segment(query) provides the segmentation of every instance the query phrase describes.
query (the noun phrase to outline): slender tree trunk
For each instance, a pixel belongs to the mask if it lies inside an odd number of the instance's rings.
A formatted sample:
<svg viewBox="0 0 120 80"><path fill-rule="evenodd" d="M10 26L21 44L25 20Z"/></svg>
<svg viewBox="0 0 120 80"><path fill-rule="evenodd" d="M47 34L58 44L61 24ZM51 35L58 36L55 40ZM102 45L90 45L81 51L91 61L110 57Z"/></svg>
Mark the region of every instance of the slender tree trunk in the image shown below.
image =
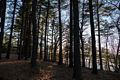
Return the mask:
<svg viewBox="0 0 120 80"><path fill-rule="evenodd" d="M40 60L42 60L43 56L43 52L41 51L43 51L42 47L43 43L42 45L43 39L43 31L41 35L40 46Z"/></svg>
<svg viewBox="0 0 120 80"><path fill-rule="evenodd" d="M53 57L53 61L56 62L56 57L57 45L57 40L55 38L54 47L54 52Z"/></svg>
<svg viewBox="0 0 120 80"><path fill-rule="evenodd" d="M32 40L32 36L31 32L32 32L31 26L32 20L31 22L32 14L30 11L29 17L28 30L28 34L27 32L28 38L27 39L28 43L27 47L28 47L27 51L28 49L27 53L28 51L27 58L29 58L31 57L32 49L32 44L31 46ZM37 27L37 40L38 38L38 31L39 29Z"/></svg>
<svg viewBox="0 0 120 80"><path fill-rule="evenodd" d="M1 3L2 3L1 7L2 5L1 10L1 14L0 12L1 16L1 21L0 25L1 29L0 32L1 30L0 35L0 60L1 58L2 50L3 40L4 34L4 30L5 18L6 6L6 0L2 0Z"/></svg>
<svg viewBox="0 0 120 80"><path fill-rule="evenodd" d="M44 33L43 35L44 29L43 28L43 24L41 24L42 30L41 29L41 34L40 47L40 60L44 59L43 58L43 37Z"/></svg>
<svg viewBox="0 0 120 80"><path fill-rule="evenodd" d="M82 13L82 20L80 32L81 45L82 57L82 67L85 67L85 59L84 50L84 46L83 33L84 20L84 1L86 0L83 0L83 4Z"/></svg>
<svg viewBox="0 0 120 80"><path fill-rule="evenodd" d="M17 43L17 48L16 53L18 54L19 53L20 41L20 31L18 31L18 33L17 37L18 35L17 40L18 38Z"/></svg>
<svg viewBox="0 0 120 80"><path fill-rule="evenodd" d="M32 38L33 42L32 52L31 61L31 67L34 69L36 69L37 63L36 58L37 60L37 56L38 44L38 28L36 19L36 15L37 7L36 9L37 4L37 0L32 0L32 22L33 26L32 30L33 34L33 40Z"/></svg>
<svg viewBox="0 0 120 80"><path fill-rule="evenodd" d="M29 20L27 18L28 18L27 15L25 15L25 21L24 21L24 26L23 26L23 46L22 46L22 53L24 58L26 54L26 48L28 48L26 47L27 44L26 44L26 41L27 41L26 38L28 36L26 35L26 31L27 31L27 21ZM26 12L25 14L27 14ZM26 11L27 12L27 11Z"/></svg>
<svg viewBox="0 0 120 80"><path fill-rule="evenodd" d="M54 45L53 43L54 35L54 28L55 22L53 18L52 25L52 36L51 47L52 47L51 50L51 61L53 61L53 51L54 47L53 49Z"/></svg>
<svg viewBox="0 0 120 80"><path fill-rule="evenodd" d="M14 0L14 7L13 12L12 23L10 29L10 35L8 45L7 49L8 48L6 56L7 59L11 58L10 57L11 45L12 40L12 36L14 25L15 12L16 10L17 0Z"/></svg>
<svg viewBox="0 0 120 80"><path fill-rule="evenodd" d="M89 0L89 5L90 17L90 21L91 29L92 43L92 66L93 68L92 73L97 74L98 70L97 72L97 67L96 54L96 46L95 33L94 28L95 30L94 25L93 12L92 0Z"/></svg>
<svg viewBox="0 0 120 80"><path fill-rule="evenodd" d="M99 14L99 2L98 4L99 0L97 0L97 19L98 25L97 23L98 27L98 38L99 50L99 55L100 65L100 69L103 70L102 58L101 49L101 40L100 35L101 37L100 32L100 27Z"/></svg>
<svg viewBox="0 0 120 80"><path fill-rule="evenodd" d="M23 49L23 53L26 61L30 56L31 52L30 45L31 47L31 16L32 16L30 12L29 14L29 10L27 10L26 15L25 25L24 34L24 40Z"/></svg>
<svg viewBox="0 0 120 80"><path fill-rule="evenodd" d="M47 30L47 40L46 45L47 49L46 47L47 51L46 49L47 55L47 61L49 61L50 56L49 55L49 51L48 40L48 34L49 32L48 31L49 27Z"/></svg>
<svg viewBox="0 0 120 80"><path fill-rule="evenodd" d="M38 36L39 38L39 34L40 24L40 18L41 10L41 6L39 7L38 18L37 22L38 26L37 24L38 28ZM39 53L39 57L40 61L42 58L41 57L41 53ZM39 44L40 48L41 49L41 41L43 40L40 40L40 46ZM42 39L42 35L41 33L41 37ZM43 33L43 32L42 31L42 33ZM42 50L40 50L40 51L41 51Z"/></svg>
<svg viewBox="0 0 120 80"><path fill-rule="evenodd" d="M49 10L50 1L48 0L47 10L46 17L45 32L45 33L44 44L45 42L44 47L44 61L47 61L47 32L48 22Z"/></svg>
<svg viewBox="0 0 120 80"><path fill-rule="evenodd" d="M78 0L73 0L73 5L74 19L74 75L73 76L75 80L82 80L81 71L81 65L80 52L80 45L79 32L79 13L78 4Z"/></svg>
<svg viewBox="0 0 120 80"><path fill-rule="evenodd" d="M20 36L20 41L18 54L18 58L19 60L23 58L22 50L23 44L22 46L23 38L23 32L24 20L24 10L25 4L25 0L23 0L22 5L23 3L22 8L22 19L21 23Z"/></svg>
<svg viewBox="0 0 120 80"><path fill-rule="evenodd" d="M59 37L60 41L59 50L59 60L58 64L60 65L63 64L62 51L62 28L61 15L61 0L58 0L58 5L59 17Z"/></svg>
<svg viewBox="0 0 120 80"><path fill-rule="evenodd" d="M91 38L89 38L88 43L89 44L88 49L89 59L88 64L90 69L91 67L91 53L90 55L91 51L91 43L90 45L91 41L90 42Z"/></svg>
<svg viewBox="0 0 120 80"><path fill-rule="evenodd" d="M84 42L83 37L81 31L80 33L81 45L82 57L82 67L85 67L85 61L84 48Z"/></svg>
<svg viewBox="0 0 120 80"><path fill-rule="evenodd" d="M72 8L73 10L72 6L73 8L72 4L72 0L70 0L70 46L69 59L69 67L73 67L73 41L72 43L73 39L73 30L72 26L73 28L72 21L73 21L72 19L73 15L72 17L73 13L72 15L73 11Z"/></svg>

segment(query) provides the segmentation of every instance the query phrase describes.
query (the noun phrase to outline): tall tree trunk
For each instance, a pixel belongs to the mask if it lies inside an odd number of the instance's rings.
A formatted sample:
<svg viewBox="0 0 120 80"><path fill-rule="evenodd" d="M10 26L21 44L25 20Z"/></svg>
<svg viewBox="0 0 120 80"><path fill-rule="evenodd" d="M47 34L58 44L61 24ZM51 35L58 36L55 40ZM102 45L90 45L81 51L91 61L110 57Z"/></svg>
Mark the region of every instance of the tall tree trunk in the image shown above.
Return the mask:
<svg viewBox="0 0 120 80"><path fill-rule="evenodd" d="M56 62L56 56L57 46L57 42L55 40L54 47L54 52L53 57L53 61Z"/></svg>
<svg viewBox="0 0 120 80"><path fill-rule="evenodd" d="M40 47L40 60L44 59L43 58L43 35L44 29L43 28L43 24L41 24L42 30L41 29L41 34Z"/></svg>
<svg viewBox="0 0 120 80"><path fill-rule="evenodd" d="M53 58L53 62L56 62L56 58L57 56L56 51L57 53L57 45L59 41L58 39L57 41L57 37L54 36L54 47Z"/></svg>
<svg viewBox="0 0 120 80"><path fill-rule="evenodd" d="M73 10L74 14L73 12L74 16L74 75L73 76L75 80L82 80L81 71L81 65L80 52L80 45L79 32L79 13L78 4L78 0L73 0Z"/></svg>
<svg viewBox="0 0 120 80"><path fill-rule="evenodd" d="M23 40L22 53L25 60L27 60L28 50L28 46L30 43L29 44L30 39L28 42L29 36L29 13L28 9L26 9L25 16L24 20L25 18L24 22L23 33L23 37L22 35Z"/></svg>
<svg viewBox="0 0 120 80"><path fill-rule="evenodd" d="M83 33L84 20L84 1L86 0L83 0L83 4L82 13L82 20L80 32L81 45L82 57L82 67L85 67L85 59L84 50L84 46Z"/></svg>
<svg viewBox="0 0 120 80"><path fill-rule="evenodd" d="M43 39L43 31L41 35L40 46L40 60L42 60L43 56L43 52L41 51L43 51L42 47L43 43L42 45Z"/></svg>
<svg viewBox="0 0 120 80"><path fill-rule="evenodd" d="M24 10L25 4L25 0L23 0L22 5L23 3L22 8L22 16L21 27L20 31L21 29L20 34L20 41L18 54L18 59L22 59L23 58L22 49L23 44L22 46L23 38L23 32L24 20Z"/></svg>
<svg viewBox="0 0 120 80"><path fill-rule="evenodd" d="M54 35L54 28L55 22L53 18L52 25L52 34L51 38L52 36L51 44L51 48L52 46L51 51L51 61L53 61L53 51L54 47L53 49L54 45L53 43Z"/></svg>
<svg viewBox="0 0 120 80"><path fill-rule="evenodd" d="M26 37L27 25L28 27L27 22L28 20L27 17L28 19L27 14L28 12L26 10L25 16L24 20L25 18L24 22L23 31L23 37L22 35L23 40L22 53L23 57L25 57L26 51L26 47L27 49L26 44L26 40L27 42Z"/></svg>
<svg viewBox="0 0 120 80"><path fill-rule="evenodd" d="M61 15L61 0L58 0L58 5L59 17L59 37L60 41L59 46L59 60L58 64L60 65L63 64L62 51L62 28Z"/></svg>
<svg viewBox="0 0 120 80"><path fill-rule="evenodd" d="M99 0L97 0L97 19L98 25L97 23L98 27L98 38L99 50L99 55L100 65L100 69L103 70L102 58L101 49L101 40L100 35L101 37L100 32L100 26L99 13Z"/></svg>
<svg viewBox="0 0 120 80"><path fill-rule="evenodd" d="M31 61L31 66L34 70L35 69L37 65L37 60L36 62L37 57L38 43L38 28L36 19L36 15L37 7L36 9L37 5L37 0L32 0L32 19L33 29L32 27L33 40L32 38L33 42L32 52Z"/></svg>
<svg viewBox="0 0 120 80"><path fill-rule="evenodd" d="M14 25L15 12L16 10L17 0L14 0L14 7L13 12L12 23L10 29L10 35L8 45L7 49L8 48L6 56L7 59L11 58L10 57L11 45L12 40L12 36Z"/></svg>
<svg viewBox="0 0 120 80"><path fill-rule="evenodd" d="M39 6L39 11L38 11L38 20L37 20L37 26L38 26L38 36L39 36L39 29L40 29L40 14L41 14L41 5ZM42 59L40 53L39 53L39 59L41 60ZM39 45L40 48L41 49L41 42L42 40L40 40L40 45ZM42 34L41 34L41 37L42 37ZM43 33L43 32L42 32ZM41 38L40 38L41 39ZM41 50L40 50L41 51Z"/></svg>
<svg viewBox="0 0 120 80"><path fill-rule="evenodd" d="M44 61L47 61L47 31L48 27L47 29L48 25L48 21L49 13L49 9L50 1L48 0L47 10L46 17L45 30L44 45Z"/></svg>
<svg viewBox="0 0 120 80"><path fill-rule="evenodd" d="M70 0L70 46L69 59L69 67L73 67L73 41L72 43L73 39L73 30L72 26L73 28L72 21L73 21L72 19L73 15L72 17L73 13L72 15L73 11L72 8L73 10L72 6L73 8L72 4L72 0Z"/></svg>
<svg viewBox="0 0 120 80"><path fill-rule="evenodd" d="M47 51L46 49L47 55L47 61L49 61L50 55L49 56L49 51L48 40L48 34L49 32L48 31L49 27L47 30L47 40L46 45L47 43L46 47L47 45Z"/></svg>
<svg viewBox="0 0 120 80"><path fill-rule="evenodd" d="M18 33L17 37L18 35L17 40L18 38L17 43L17 48L16 53L18 54L19 53L20 41L20 31L18 31Z"/></svg>
<svg viewBox="0 0 120 80"><path fill-rule="evenodd" d="M31 49L31 16L32 16L30 12L29 14L28 10L26 14L26 17L25 26L26 24L25 28L24 41L24 48L23 48L25 60L26 60L30 57L31 51L30 47ZM38 29L38 28L37 27L37 29Z"/></svg>
<svg viewBox="0 0 120 80"><path fill-rule="evenodd" d="M0 58L1 60L2 49L3 41L4 33L4 29L5 19L6 7L6 0L2 0L1 3L2 3L1 7L2 5L1 9L2 7L1 11L0 16L1 14L1 21L0 25L1 29L0 32L1 30L0 35Z"/></svg>
<svg viewBox="0 0 120 80"><path fill-rule="evenodd" d="M92 44L92 67L93 65L92 73L97 74L98 70L97 72L97 67L96 54L96 46L95 33L94 28L95 30L94 25L93 12L92 0L89 0L89 6L90 16L90 20L91 30Z"/></svg>

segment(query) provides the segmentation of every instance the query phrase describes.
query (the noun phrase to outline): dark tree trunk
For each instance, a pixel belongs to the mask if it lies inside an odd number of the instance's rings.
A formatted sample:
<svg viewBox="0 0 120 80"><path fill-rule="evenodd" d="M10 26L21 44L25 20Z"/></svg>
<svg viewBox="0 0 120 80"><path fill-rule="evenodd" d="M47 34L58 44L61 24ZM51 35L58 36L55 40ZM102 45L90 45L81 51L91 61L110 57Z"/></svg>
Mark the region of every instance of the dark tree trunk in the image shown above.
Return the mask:
<svg viewBox="0 0 120 80"><path fill-rule="evenodd" d="M73 5L74 19L74 72L73 76L75 80L82 80L81 73L81 66L80 53L80 45L79 32L79 13L78 4L78 0L73 0Z"/></svg>
<svg viewBox="0 0 120 80"><path fill-rule="evenodd" d="M85 67L85 61L84 48L84 42L82 34L82 32L80 32L81 45L82 57L82 67Z"/></svg>
<svg viewBox="0 0 120 80"><path fill-rule="evenodd" d="M73 21L72 19L73 15L72 17L73 13L72 15L73 11L72 8L73 10L72 5L72 0L70 0L70 46L69 59L69 67L73 67L73 30L72 26L73 28L72 21Z"/></svg>
<svg viewBox="0 0 120 80"><path fill-rule="evenodd" d="M40 46L40 60L42 60L43 56L43 52L41 51L43 51L42 47L43 43L42 45L43 39L43 31L41 35Z"/></svg>
<svg viewBox="0 0 120 80"><path fill-rule="evenodd" d="M39 35L40 23L40 18L41 10L41 6L39 6L38 19L38 23L37 21L38 27L38 35ZM42 49L41 48L42 40L43 36L41 35L43 35L43 31L41 31L41 34L40 43L39 47L40 45L40 53ZM43 54L39 53L39 59L42 60L42 55ZM42 28L43 28L43 27L42 26Z"/></svg>
<svg viewBox="0 0 120 80"><path fill-rule="evenodd" d="M48 22L49 10L50 1L48 0L47 10L46 19L45 29L45 33L44 44L45 42L44 47L44 61L47 61L47 32Z"/></svg>
<svg viewBox="0 0 120 80"><path fill-rule="evenodd" d="M31 13L27 12L26 15L26 21L25 26L26 24L25 28L27 29L25 29L24 42L24 46L23 51L24 49L24 56L26 61L30 56L31 54L31 15L32 17ZM37 27L37 29L38 29L38 28Z"/></svg>
<svg viewBox="0 0 120 80"><path fill-rule="evenodd" d="M57 42L55 40L54 46L54 50L53 61L56 62L56 56L57 46Z"/></svg>
<svg viewBox="0 0 120 80"><path fill-rule="evenodd" d="M19 49L20 45L19 47L20 43L20 31L18 31L18 33L17 37L18 35L17 40L18 38L17 43L17 48L16 53L18 54L19 53ZM19 58L18 60L20 60Z"/></svg>
<svg viewBox="0 0 120 80"><path fill-rule="evenodd" d="M51 47L52 47L51 50L51 61L53 61L53 51L54 43L53 45L54 33L54 28L55 22L53 18L52 25L52 36Z"/></svg>
<svg viewBox="0 0 120 80"><path fill-rule="evenodd" d="M61 15L61 0L58 0L58 5L59 17L59 37L60 41L59 46L59 60L58 64L60 65L63 64L62 51L62 28Z"/></svg>
<svg viewBox="0 0 120 80"><path fill-rule="evenodd" d="M46 49L47 54L46 52L47 56L47 61L49 61L50 55L49 54L49 50L48 41L48 33L47 35L47 40L46 44L47 44L46 46L47 48L46 47L47 51ZM48 32L49 34L48 30L47 28L47 34ZM49 23L48 22L48 24L49 24Z"/></svg>
<svg viewBox="0 0 120 80"><path fill-rule="evenodd" d="M6 6L6 0L2 0L1 2L2 4L1 3L1 8L0 11L1 9L0 15L1 19L0 28L1 26L0 39L0 58L1 60L2 48L3 42L4 30L5 18Z"/></svg>
<svg viewBox="0 0 120 80"><path fill-rule="evenodd" d="M18 58L19 60L23 58L22 49L23 44L22 46L23 38L23 32L24 20L24 12L25 0L23 0L22 5L23 3L22 8L22 18L21 27L20 31L21 29L20 34L20 41L18 54Z"/></svg>
<svg viewBox="0 0 120 80"><path fill-rule="evenodd" d="M37 9L36 8L37 4L37 0L32 0L32 22L33 26L32 30L33 40L32 38L33 42L32 52L31 61L31 66L34 70L35 69L37 65L37 60L36 62L37 57L38 43L38 28L36 18L36 13Z"/></svg>
<svg viewBox="0 0 120 80"><path fill-rule="evenodd" d="M16 10L17 0L15 0L14 3L13 15L12 19L12 23L10 29L10 35L8 45L7 49L8 48L6 56L7 59L11 58L10 57L11 45L12 40L12 36L14 25L15 12Z"/></svg>
<svg viewBox="0 0 120 80"><path fill-rule="evenodd" d="M42 27L41 34L40 47L40 60L44 59L43 58L43 30L44 32L43 28L43 24L41 24Z"/></svg>
<svg viewBox="0 0 120 80"><path fill-rule="evenodd" d="M58 39L57 41L57 37L54 37L54 47L53 58L53 62L56 62L56 58L57 54L56 55L57 49L57 45L59 41Z"/></svg>
<svg viewBox="0 0 120 80"><path fill-rule="evenodd" d="M92 44L92 66L93 66L92 70L93 68L92 73L97 74L98 70L97 72L97 68L96 55L96 46L95 33L94 28L95 30L94 25L93 12L92 0L89 0L89 6L90 16L90 20L91 30Z"/></svg>
<svg viewBox="0 0 120 80"><path fill-rule="evenodd" d="M81 45L82 57L82 67L85 67L85 59L84 50L84 46L83 33L84 20L84 0L83 2L82 15L82 20L80 32Z"/></svg>
<svg viewBox="0 0 120 80"><path fill-rule="evenodd" d="M44 45L44 61L47 61L47 33L48 21L49 13L49 9L50 1L48 0L47 10L46 17L45 32Z"/></svg>
<svg viewBox="0 0 120 80"><path fill-rule="evenodd" d="M97 16L98 28L98 38L99 50L99 55L100 65L100 69L103 70L102 58L101 49L101 40L100 35L101 37L100 32L100 27L99 14L99 5L98 1L100 0L97 0Z"/></svg>

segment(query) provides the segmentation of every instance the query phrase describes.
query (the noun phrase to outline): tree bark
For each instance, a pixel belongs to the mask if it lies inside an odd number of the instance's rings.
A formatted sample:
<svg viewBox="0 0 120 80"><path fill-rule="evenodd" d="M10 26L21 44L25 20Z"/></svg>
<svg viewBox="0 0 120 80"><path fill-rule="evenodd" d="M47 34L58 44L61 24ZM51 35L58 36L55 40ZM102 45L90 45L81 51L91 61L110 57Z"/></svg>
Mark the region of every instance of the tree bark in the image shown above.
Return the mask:
<svg viewBox="0 0 120 80"><path fill-rule="evenodd" d="M95 33L94 28L95 30L94 25L93 12L92 0L89 0L89 6L90 16L90 20L91 30L92 44L92 68L93 66L92 71L93 74L97 74L98 70L97 72L97 68L96 55L96 46Z"/></svg>
<svg viewBox="0 0 120 80"><path fill-rule="evenodd" d="M44 47L44 61L47 61L47 33L48 21L49 13L49 9L50 1L48 0L47 10L46 17L45 29L45 33L44 44L45 42Z"/></svg>
<svg viewBox="0 0 120 80"><path fill-rule="evenodd" d="M84 0L83 2L82 15L82 20L80 32L81 45L82 57L82 67L85 67L85 59L84 50L84 46L83 33L84 20Z"/></svg>
<svg viewBox="0 0 120 80"><path fill-rule="evenodd" d="M100 31L100 26L99 13L99 2L98 4L99 0L97 0L97 19L98 31L98 38L99 50L99 55L100 65L100 69L103 70L102 58L101 49L101 40L100 36L101 38Z"/></svg>
<svg viewBox="0 0 120 80"><path fill-rule="evenodd" d="M62 28L61 15L61 0L58 0L58 5L59 17L59 37L60 41L59 50L59 60L58 64L60 65L63 64L63 59L62 55L63 57L62 52Z"/></svg>
<svg viewBox="0 0 120 80"><path fill-rule="evenodd" d="M32 21L33 29L32 27L33 40L32 54L31 59L31 67L34 69L36 69L37 63L36 58L37 60L37 56L38 44L38 28L36 18L36 13L37 9L36 8L37 4L37 0L32 0Z"/></svg>
<svg viewBox="0 0 120 80"><path fill-rule="evenodd" d="M53 41L54 37L54 30L55 22L53 18L52 25L52 34L51 38L52 36L51 44L51 48L52 46L51 51L51 61L53 61L53 55L54 51L53 53L54 46L53 42L55 41Z"/></svg>
<svg viewBox="0 0 120 80"><path fill-rule="evenodd" d="M41 35L40 46L40 60L42 60L43 56L43 52L41 51L43 51L42 47L43 43L42 45L43 39L43 31Z"/></svg>
<svg viewBox="0 0 120 80"><path fill-rule="evenodd" d="M1 15L1 21L0 25L1 29L0 36L0 58L1 60L2 50L3 41L4 33L4 29L5 19L6 7L6 0L2 0L1 3L2 3L1 7L2 6L0 10L1 10L0 17Z"/></svg>
<svg viewBox="0 0 120 80"><path fill-rule="evenodd" d="M80 52L80 45L79 32L79 13L78 4L78 0L73 0L73 10L74 14L73 12L74 16L74 72L73 76L75 80L82 80L81 71L81 65Z"/></svg>
<svg viewBox="0 0 120 80"><path fill-rule="evenodd" d="M73 15L72 17L73 13L72 15L73 11L72 8L73 10L72 6L73 8L72 4L72 0L70 0L70 46L69 59L69 67L73 67L73 30L72 26L73 28L72 21L73 21L72 19Z"/></svg>

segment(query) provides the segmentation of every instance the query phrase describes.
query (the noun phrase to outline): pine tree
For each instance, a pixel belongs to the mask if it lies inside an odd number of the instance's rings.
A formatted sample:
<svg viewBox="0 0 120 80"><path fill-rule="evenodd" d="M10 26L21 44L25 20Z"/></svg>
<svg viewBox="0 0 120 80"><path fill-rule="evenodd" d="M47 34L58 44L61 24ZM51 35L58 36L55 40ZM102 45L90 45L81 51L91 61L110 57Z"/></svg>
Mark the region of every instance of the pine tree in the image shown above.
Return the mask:
<svg viewBox="0 0 120 80"><path fill-rule="evenodd" d="M95 30L94 25L93 12L92 0L89 0L89 6L90 16L90 20L91 30L92 44L92 68L93 66L92 70L93 68L92 73L97 74L97 68L96 55L96 43L95 36L95 32L94 28Z"/></svg>
<svg viewBox="0 0 120 80"><path fill-rule="evenodd" d="M70 0L70 46L69 59L69 67L73 67L73 27L72 29L73 25L72 23L73 21L72 15L74 14L72 14L73 12L72 8L73 10L72 1L73 0Z"/></svg>
<svg viewBox="0 0 120 80"><path fill-rule="evenodd" d="M2 5L0 6L2 9L0 9L2 11L0 12L0 17L1 17L1 23L0 23L1 32L0 32L0 59L1 59L2 49L4 49L2 47L3 46L3 36L4 36L5 13L6 13L6 0L3 0L1 1ZM1 6L2 6L2 7Z"/></svg>
<svg viewBox="0 0 120 80"><path fill-rule="evenodd" d="M32 45L33 43L32 51L31 62L31 66L34 70L35 69L37 65L37 60L36 62L37 57L38 43L38 28L36 19L36 15L37 7L36 9L37 4L37 0L32 0L32 23L33 27L32 30L33 34L32 32L33 36L33 42Z"/></svg>
<svg viewBox="0 0 120 80"><path fill-rule="evenodd" d="M74 14L73 12L74 16L74 72L73 76L75 80L82 80L81 73L81 67L80 54L80 45L79 32L79 13L78 4L78 0L73 0L73 10Z"/></svg>
<svg viewBox="0 0 120 80"><path fill-rule="evenodd" d="M63 64L62 51L62 28L61 15L61 0L58 0L58 5L59 17L59 38L60 40L59 45L60 43L59 48L59 63L60 65Z"/></svg>

